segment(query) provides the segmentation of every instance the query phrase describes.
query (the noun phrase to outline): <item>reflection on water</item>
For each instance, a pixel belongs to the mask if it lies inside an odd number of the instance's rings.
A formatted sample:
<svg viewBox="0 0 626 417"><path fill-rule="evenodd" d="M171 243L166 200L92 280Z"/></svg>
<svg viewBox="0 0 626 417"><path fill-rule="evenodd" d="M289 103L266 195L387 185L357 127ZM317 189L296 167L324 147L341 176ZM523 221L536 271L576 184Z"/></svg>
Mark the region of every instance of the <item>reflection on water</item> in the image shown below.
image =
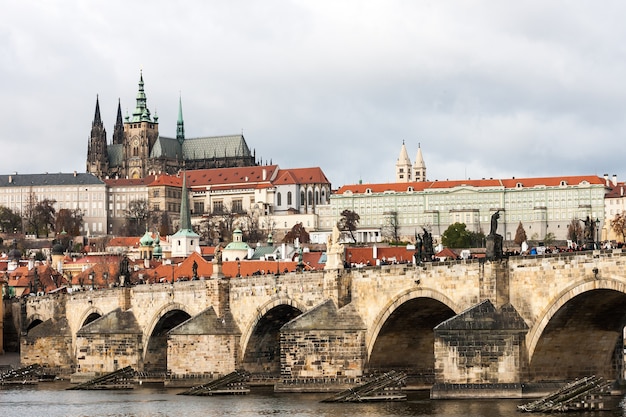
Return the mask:
<svg viewBox="0 0 626 417"><path fill-rule="evenodd" d="M427 392L411 392L406 402L351 404L320 403L328 394L278 394L267 388L253 390L250 395L234 396L196 397L175 395L181 390L145 387L128 391L65 391L62 385L55 383L36 386L14 387L0 389L0 416L44 416L48 417L65 416L157 417L174 416L315 416L340 417L381 416L502 417L521 417L515 406L525 401L515 400L429 400ZM622 409L600 413L601 417L623 416ZM587 415L598 415L598 413L575 413L576 416Z"/></svg>

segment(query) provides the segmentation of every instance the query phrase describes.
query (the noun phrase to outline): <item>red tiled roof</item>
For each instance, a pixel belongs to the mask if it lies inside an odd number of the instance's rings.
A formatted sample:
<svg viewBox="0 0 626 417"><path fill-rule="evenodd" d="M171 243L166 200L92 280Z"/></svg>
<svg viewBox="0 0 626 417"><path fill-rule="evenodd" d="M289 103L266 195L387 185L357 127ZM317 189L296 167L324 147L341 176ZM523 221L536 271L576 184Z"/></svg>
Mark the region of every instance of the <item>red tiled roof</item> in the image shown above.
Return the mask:
<svg viewBox="0 0 626 417"><path fill-rule="evenodd" d="M116 237L111 239L107 245L107 246L112 247L136 247L139 245L140 237Z"/></svg>
<svg viewBox="0 0 626 417"><path fill-rule="evenodd" d="M150 187L155 186L163 186L182 187L182 177L177 175L161 174L156 176L154 180L149 185Z"/></svg>
<svg viewBox="0 0 626 417"><path fill-rule="evenodd" d="M264 182L271 182L278 168L278 165L270 165L266 166L253 166L228 168L206 169L187 171L187 187L194 187L212 185L223 185L250 184Z"/></svg>
<svg viewBox="0 0 626 417"><path fill-rule="evenodd" d="M309 168L280 169L276 178L273 183L278 185L291 184L330 184L330 182L319 167L311 167Z"/></svg>
<svg viewBox="0 0 626 417"><path fill-rule="evenodd" d="M600 177L592 175L581 176L546 177L528 178L496 179L464 180L454 180L398 183L368 184L355 184L342 186L335 194L342 194L348 191L357 194L361 194L366 193L368 189L373 193L383 193L387 191L402 192L407 192L410 186L415 191L423 191L429 189L444 189L464 186L475 187L495 187L510 188L544 186L552 187L561 185L562 182L568 185L578 185L586 181L590 184L597 185L601 185L605 184L605 180Z"/></svg>

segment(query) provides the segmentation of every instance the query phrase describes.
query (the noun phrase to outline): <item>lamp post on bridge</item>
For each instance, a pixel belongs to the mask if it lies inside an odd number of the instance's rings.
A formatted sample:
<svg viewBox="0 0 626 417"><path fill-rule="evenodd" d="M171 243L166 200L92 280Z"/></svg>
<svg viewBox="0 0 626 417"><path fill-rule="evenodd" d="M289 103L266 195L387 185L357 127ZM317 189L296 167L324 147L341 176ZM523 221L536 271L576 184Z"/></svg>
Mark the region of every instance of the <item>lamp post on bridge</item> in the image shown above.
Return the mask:
<svg viewBox="0 0 626 417"><path fill-rule="evenodd" d="M598 218L597 217L595 221L596 231L596 249L600 249L600 238L599 231L600 219Z"/></svg>

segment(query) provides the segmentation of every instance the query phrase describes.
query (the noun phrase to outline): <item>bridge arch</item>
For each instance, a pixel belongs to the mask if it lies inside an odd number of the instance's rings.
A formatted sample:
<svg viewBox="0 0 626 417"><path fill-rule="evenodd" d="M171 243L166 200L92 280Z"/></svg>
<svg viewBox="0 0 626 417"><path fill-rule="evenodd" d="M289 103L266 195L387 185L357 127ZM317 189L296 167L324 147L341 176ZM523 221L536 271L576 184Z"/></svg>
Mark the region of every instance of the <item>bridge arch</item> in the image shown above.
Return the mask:
<svg viewBox="0 0 626 417"><path fill-rule="evenodd" d="M590 280L574 284L557 295L552 303L545 308L527 334L526 339L530 380L570 379L592 373L611 378L615 377L612 360L617 341L621 340L626 319L626 284L612 278Z"/></svg>
<svg viewBox="0 0 626 417"><path fill-rule="evenodd" d="M27 321L28 325L26 327L27 332L45 321L45 318L40 315L41 314L36 313L29 317Z"/></svg>
<svg viewBox="0 0 626 417"><path fill-rule="evenodd" d="M435 291L427 289L411 289L400 294L385 306L374 322L370 336L367 342L367 366L368 371L406 370L411 376L411 383L420 386L432 385L434 381L435 354L434 349L435 342L434 327L457 314L458 308L454 302L444 295Z"/></svg>
<svg viewBox="0 0 626 417"><path fill-rule="evenodd" d="M240 356L243 367L253 373L274 373L280 370L280 356L278 351L280 346L279 335L279 330L286 323L306 311L306 307L295 300L285 297L278 297L270 300L257 308L257 313L254 318L246 327L242 333L240 344Z"/></svg>
<svg viewBox="0 0 626 417"><path fill-rule="evenodd" d="M145 341L143 348L143 354L144 370L148 372L167 372L167 333L173 328L192 317L186 310L185 306L179 303L172 302L165 305L158 310L149 321L149 325L144 330L144 335Z"/></svg>
<svg viewBox="0 0 626 417"><path fill-rule="evenodd" d="M420 298L427 298L435 300L446 306L456 314L461 311L459 306L447 296L435 290L422 288L407 290L399 294L389 302L385 306L380 312L373 322L373 324L366 340L367 346L367 358L370 358L375 344L381 330L393 312L409 301Z"/></svg>
<svg viewBox="0 0 626 417"><path fill-rule="evenodd" d="M79 330L86 325L94 321L99 318L103 315L102 311L96 307L92 306L83 312L78 323L79 326L78 329Z"/></svg>

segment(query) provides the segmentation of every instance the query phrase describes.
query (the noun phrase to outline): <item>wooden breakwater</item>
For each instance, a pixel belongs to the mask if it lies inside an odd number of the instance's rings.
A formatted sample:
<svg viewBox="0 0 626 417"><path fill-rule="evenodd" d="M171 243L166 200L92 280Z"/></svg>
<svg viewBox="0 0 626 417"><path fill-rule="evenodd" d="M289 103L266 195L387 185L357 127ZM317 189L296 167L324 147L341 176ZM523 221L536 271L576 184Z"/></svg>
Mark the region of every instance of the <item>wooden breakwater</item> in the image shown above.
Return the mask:
<svg viewBox="0 0 626 417"><path fill-rule="evenodd" d="M323 402L363 402L386 401L399 401L406 400L406 396L401 390L405 383L407 375L403 372L393 371L388 372L380 375L365 383L338 393L322 401Z"/></svg>
<svg viewBox="0 0 626 417"><path fill-rule="evenodd" d="M129 366L92 379L88 381L69 388L67 390L102 390L125 389L130 389L134 388L135 378L136 373L132 367Z"/></svg>
<svg viewBox="0 0 626 417"><path fill-rule="evenodd" d="M518 411L543 413L588 410L599 410L607 408L606 397L610 396L610 388L611 382L607 381L600 377L590 376L576 380L565 385L558 390L540 399L524 404L518 406Z"/></svg>
<svg viewBox="0 0 626 417"><path fill-rule="evenodd" d="M250 390L248 382L250 375L248 372L241 370L237 370L229 374L228 374L221 378L204 384L193 387L186 391L179 393L178 395L202 396L223 395L237 395L248 394Z"/></svg>

